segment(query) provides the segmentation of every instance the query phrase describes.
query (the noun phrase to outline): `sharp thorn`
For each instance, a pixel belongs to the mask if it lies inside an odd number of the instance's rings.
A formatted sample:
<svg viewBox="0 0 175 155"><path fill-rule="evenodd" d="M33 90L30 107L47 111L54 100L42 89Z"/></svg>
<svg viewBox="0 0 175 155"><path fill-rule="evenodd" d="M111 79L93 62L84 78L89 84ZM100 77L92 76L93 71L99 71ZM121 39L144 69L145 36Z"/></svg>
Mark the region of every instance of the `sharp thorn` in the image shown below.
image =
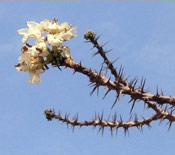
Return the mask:
<svg viewBox="0 0 175 155"><path fill-rule="evenodd" d="M118 100L118 98L116 98L111 108L112 110L114 106Z"/></svg>
<svg viewBox="0 0 175 155"><path fill-rule="evenodd" d="M134 100L131 108L130 113L131 114L135 104L136 100Z"/></svg>
<svg viewBox="0 0 175 155"><path fill-rule="evenodd" d="M104 99L106 96L110 91L110 90L109 88L102 99Z"/></svg>

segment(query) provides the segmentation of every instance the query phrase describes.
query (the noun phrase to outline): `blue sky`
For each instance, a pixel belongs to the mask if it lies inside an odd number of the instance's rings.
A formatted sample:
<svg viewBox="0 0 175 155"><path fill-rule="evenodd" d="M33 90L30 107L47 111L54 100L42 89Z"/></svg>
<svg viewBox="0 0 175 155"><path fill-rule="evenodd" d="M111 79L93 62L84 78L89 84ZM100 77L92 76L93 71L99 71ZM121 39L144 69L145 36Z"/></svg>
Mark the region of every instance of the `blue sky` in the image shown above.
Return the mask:
<svg viewBox="0 0 175 155"><path fill-rule="evenodd" d="M117 113L123 115L127 120L130 107L128 103L128 97L122 98L117 106L111 110L111 106L114 100L114 93L112 93L103 100L104 88L100 89L100 96L88 96L91 90L88 86L88 78L80 74L72 75L72 70L65 69L61 72L57 69L52 67L42 75L42 82L38 85L31 85L27 83L29 74L16 71L14 66L20 54L21 42L22 37L15 32L19 29L26 27L25 23L28 21L34 21L39 22L47 18L48 19L58 18L60 23L67 21L73 25L78 27L78 36L65 44L69 46L74 60L78 62L81 60L83 65L99 70L102 59L99 57L92 58L93 50L89 50L92 46L84 42L83 36L88 30L92 30L102 35L100 41L102 43L109 41L105 48L114 50L108 55L111 60L120 57L119 61L115 64L118 69L121 64L125 67L125 74L131 76L131 78L137 77L141 79L142 75L147 78L147 85L152 93L155 93L157 85L164 90L166 95L170 95L174 96L175 92L174 78L175 76L175 64L174 60L175 56L175 2L116 2L99 1L73 2L46 1L34 2L0 2L0 23L1 27L0 32L1 36L0 41L0 74L0 92L1 96L0 121L1 125L0 134L0 154L5 155L46 155L50 154L55 155L95 155L99 154L104 155L109 154L128 155L126 154L145 155L150 154L171 155L174 150L175 129L173 125L169 133L165 122L159 126L159 122L153 122L151 130L144 126L143 134L134 128L130 130L130 135L125 137L123 131L119 130L117 137L111 137L108 129L106 129L104 135L98 134L98 129L94 130L90 127L86 128L75 128L74 133L64 125L57 121L48 122L43 115L44 110L50 108L54 108L57 113L60 109L63 113L68 112L72 115L79 113L80 120L90 119L94 116L95 112L100 113L104 111L105 116L114 113L117 109ZM140 114L144 114L147 116L151 113L146 113L143 109L142 103L137 103L135 109Z"/></svg>

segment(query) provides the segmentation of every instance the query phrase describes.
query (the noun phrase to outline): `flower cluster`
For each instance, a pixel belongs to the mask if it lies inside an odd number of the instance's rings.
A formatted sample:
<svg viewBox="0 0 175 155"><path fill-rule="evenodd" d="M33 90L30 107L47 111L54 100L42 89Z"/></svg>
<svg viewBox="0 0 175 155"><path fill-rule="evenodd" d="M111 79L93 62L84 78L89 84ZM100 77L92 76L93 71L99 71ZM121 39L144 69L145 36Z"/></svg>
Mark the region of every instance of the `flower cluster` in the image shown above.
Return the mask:
<svg viewBox="0 0 175 155"><path fill-rule="evenodd" d="M33 21L27 22L27 24L28 28L24 29L21 29L17 31L18 33L24 36L22 40L23 46L21 50L22 52L18 60L18 64L16 66L17 71L21 71L28 72L30 76L30 78L29 83L33 84L34 83L40 83L41 80L40 75L42 73L48 68L46 64L50 64L58 66L63 59L70 57L70 50L67 46L63 46L62 43L71 39L77 35L77 32L76 27L72 27L69 23L65 22L59 25L58 20L54 19L50 22L47 18L39 23L37 23ZM35 45L29 45L27 42L29 38L35 38L36 40L34 44ZM52 50L48 47L52 45Z"/></svg>

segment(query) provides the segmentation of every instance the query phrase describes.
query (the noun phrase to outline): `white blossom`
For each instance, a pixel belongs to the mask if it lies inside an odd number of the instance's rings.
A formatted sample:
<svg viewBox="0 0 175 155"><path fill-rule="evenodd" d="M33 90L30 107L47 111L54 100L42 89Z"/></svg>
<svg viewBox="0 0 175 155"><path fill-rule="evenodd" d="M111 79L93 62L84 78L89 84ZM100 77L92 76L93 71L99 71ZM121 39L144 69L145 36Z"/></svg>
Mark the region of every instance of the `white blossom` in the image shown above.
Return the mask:
<svg viewBox="0 0 175 155"><path fill-rule="evenodd" d="M55 46L61 46L63 42L64 41L62 37L58 34L52 35L54 34L48 34L47 36L47 40L50 45Z"/></svg>
<svg viewBox="0 0 175 155"><path fill-rule="evenodd" d="M38 56L39 55L39 51L35 48L38 46L34 45L36 46L29 47L26 53L27 53L32 56Z"/></svg>
<svg viewBox="0 0 175 155"><path fill-rule="evenodd" d="M46 19L40 23L42 28L44 29L44 31L54 34L59 32L59 26L56 20L50 21Z"/></svg>
<svg viewBox="0 0 175 155"><path fill-rule="evenodd" d="M60 37L66 41L67 41L73 38L74 37L76 37L77 33L76 26L75 28L71 28L71 29L64 33L59 34Z"/></svg>
<svg viewBox="0 0 175 155"><path fill-rule="evenodd" d="M62 23L59 27L59 32L65 32L69 30L70 30L71 26L69 23L66 22Z"/></svg>
<svg viewBox="0 0 175 155"><path fill-rule="evenodd" d="M16 65L16 69L17 71L21 71L28 72L30 77L29 83L33 84L34 83L40 83L41 81L40 74L44 72L47 63L48 62L44 63L47 59L46 57L48 56L50 49L49 50L49 45L53 46L57 48L58 47L62 48L64 52L62 53L64 58L65 57L67 58L71 57L69 48L65 46L63 46L64 41L67 41L71 39L77 35L77 29L76 27L72 28L72 27L69 23L65 22L60 25L59 25L57 20L55 19L51 21L50 22L47 18L39 23L32 21L27 22L27 28L18 30L17 32L22 35L23 35L22 44L23 42L22 53L18 59L18 64ZM36 38L36 40L34 44L30 46L27 42L28 38Z"/></svg>
<svg viewBox="0 0 175 155"><path fill-rule="evenodd" d="M18 33L19 34L24 35L23 39L22 40L23 44L26 44L27 40L29 37L34 38L40 39L38 38L40 38L42 33L43 33L43 30L40 24L36 23L32 21L28 22L27 21L27 26L30 28L26 29L21 29L17 31Z"/></svg>
<svg viewBox="0 0 175 155"><path fill-rule="evenodd" d="M69 31L55 34L48 34L47 36L47 40L50 45L55 46L61 46L64 41L67 41L71 39L77 35L77 31L76 28L71 28Z"/></svg>
<svg viewBox="0 0 175 155"><path fill-rule="evenodd" d="M42 37L35 42L36 48L36 49L40 50L39 54L37 55L42 56L43 56L43 57L48 55L48 49L47 44L45 38L46 37Z"/></svg>
<svg viewBox="0 0 175 155"><path fill-rule="evenodd" d="M39 84L41 81L40 74L44 72L42 69L38 69L40 70L33 70L29 71L29 74L30 78L28 82L31 84L35 84L33 83Z"/></svg>

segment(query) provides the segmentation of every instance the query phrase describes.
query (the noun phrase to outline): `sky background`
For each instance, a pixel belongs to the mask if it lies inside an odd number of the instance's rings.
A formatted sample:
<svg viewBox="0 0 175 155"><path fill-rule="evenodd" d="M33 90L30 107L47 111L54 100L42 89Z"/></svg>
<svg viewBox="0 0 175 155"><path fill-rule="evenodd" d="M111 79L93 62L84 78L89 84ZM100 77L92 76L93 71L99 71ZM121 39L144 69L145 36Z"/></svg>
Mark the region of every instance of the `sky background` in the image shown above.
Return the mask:
<svg viewBox="0 0 175 155"><path fill-rule="evenodd" d="M56 120L48 122L43 114L45 109L54 108L57 113L60 110L64 115L67 111L73 117L77 112L81 121L92 119L95 113L101 113L103 110L106 117L116 111L118 115L122 114L124 121L129 118L128 114L131 106L127 103L129 99L127 96L121 99L117 106L110 110L115 98L115 93L111 93L103 101L102 98L105 92L104 88L100 88L100 94L97 98L96 94L89 96L90 91L88 78L78 73L74 75L72 69L63 69L62 72L55 68L50 67L50 69L41 75L43 81L38 85L31 85L27 83L29 77L27 73L17 72L14 66L17 62L22 44L21 40L22 36L17 34L17 30L26 27L26 21L33 21L39 22L45 19L50 19L57 18L60 23L67 21L78 28L78 36L64 44L70 47L72 56L76 62L81 61L84 66L93 68L99 70L102 60L99 56L92 58L94 50L90 50L91 44L87 44L83 38L84 33L91 29L101 36L99 43L109 42L104 49L113 49L108 55L111 60L120 57L115 65L118 69L122 63L125 69L125 75L130 75L131 79L135 77L141 78L145 76L147 80L146 87L150 89L151 93L155 93L157 85L164 90L166 95L175 95L175 86L174 82L175 70L175 2L117 2L98 1L74 2L62 1L16 2L1 2L0 3L0 72L0 94L1 98L0 109L0 154L3 155L72 155L95 155L99 154L103 155L110 154L127 155L129 154L142 155L152 154L157 155L172 155L174 151L175 135L175 128L174 124L169 132L166 125L166 121L159 126L159 122L153 122L151 130L144 126L142 134L135 128L130 129L130 135L125 137L123 130L119 129L117 136L111 137L108 129L105 130L104 135L98 134L98 129L93 130L91 127L75 128L74 132ZM143 108L143 103L138 102L134 110L139 115L149 116L152 112L146 112Z"/></svg>

